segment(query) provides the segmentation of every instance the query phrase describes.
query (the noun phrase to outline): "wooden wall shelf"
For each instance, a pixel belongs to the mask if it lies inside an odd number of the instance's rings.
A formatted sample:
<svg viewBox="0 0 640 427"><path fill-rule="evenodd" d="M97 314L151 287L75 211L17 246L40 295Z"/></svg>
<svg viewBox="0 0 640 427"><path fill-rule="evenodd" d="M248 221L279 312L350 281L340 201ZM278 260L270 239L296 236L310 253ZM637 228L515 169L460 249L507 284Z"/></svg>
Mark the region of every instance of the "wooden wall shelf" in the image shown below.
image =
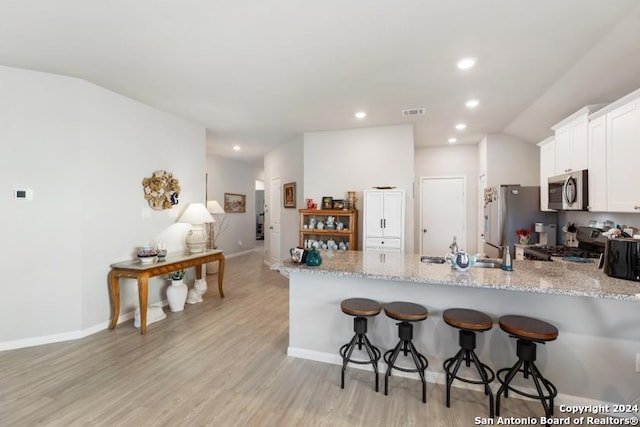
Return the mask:
<svg viewBox="0 0 640 427"><path fill-rule="evenodd" d="M299 209L300 217L299 234L300 232L299 246L305 247L305 242L314 241L321 241L326 244L331 238L337 244L343 242L348 245L349 250L358 250L358 210L347 210L329 209L325 210L309 209ZM335 217L335 224L342 223L345 228L341 230L324 228L322 229L315 228L311 229L309 227L313 219L317 225L321 220L325 225L329 216Z"/></svg>

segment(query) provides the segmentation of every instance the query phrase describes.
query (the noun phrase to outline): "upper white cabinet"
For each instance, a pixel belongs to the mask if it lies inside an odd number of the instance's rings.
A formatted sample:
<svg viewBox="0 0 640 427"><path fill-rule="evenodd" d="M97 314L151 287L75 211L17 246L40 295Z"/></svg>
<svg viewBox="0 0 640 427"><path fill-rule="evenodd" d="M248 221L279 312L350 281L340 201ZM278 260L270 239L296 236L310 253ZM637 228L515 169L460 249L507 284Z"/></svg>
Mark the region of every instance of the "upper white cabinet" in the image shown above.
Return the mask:
<svg viewBox="0 0 640 427"><path fill-rule="evenodd" d="M599 104L586 106L552 127L555 132L555 174L557 175L577 170L587 169L588 165L588 129L589 115L602 108L605 104Z"/></svg>
<svg viewBox="0 0 640 427"><path fill-rule="evenodd" d="M602 212L607 211L608 207L607 202L607 169L606 165L607 153L606 115L601 115L600 117L592 118L588 125L588 183L589 211Z"/></svg>
<svg viewBox="0 0 640 427"><path fill-rule="evenodd" d="M364 200L363 201L363 241L365 250L368 249L387 250L400 252L404 252L404 229L405 201L404 190L365 190L363 193Z"/></svg>
<svg viewBox="0 0 640 427"><path fill-rule="evenodd" d="M555 159L556 155L555 148L555 141L554 137L550 137L537 144L540 148L540 204L541 202L540 209L543 211L549 211L548 204L548 178L552 176L556 175L556 170Z"/></svg>
<svg viewBox="0 0 640 427"><path fill-rule="evenodd" d="M607 180L606 185L608 198L607 203L608 212L640 212L640 169L636 163L640 156L640 89L623 99L624 103L607 112L606 117L606 170Z"/></svg>

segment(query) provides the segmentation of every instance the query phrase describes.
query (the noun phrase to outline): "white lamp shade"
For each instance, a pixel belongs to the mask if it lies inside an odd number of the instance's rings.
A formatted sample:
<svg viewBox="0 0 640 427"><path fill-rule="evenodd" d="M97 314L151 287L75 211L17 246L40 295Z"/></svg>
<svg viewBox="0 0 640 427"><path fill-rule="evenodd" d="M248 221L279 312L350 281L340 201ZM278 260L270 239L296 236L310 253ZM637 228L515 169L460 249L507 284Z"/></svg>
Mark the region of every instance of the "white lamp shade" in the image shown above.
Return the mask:
<svg viewBox="0 0 640 427"><path fill-rule="evenodd" d="M224 214L226 213L219 203L215 200L210 200L212 201L207 201L207 210L212 214Z"/></svg>
<svg viewBox="0 0 640 427"><path fill-rule="evenodd" d="M215 221L205 206L201 203L191 203L180 217L178 221L182 223L199 224L210 223Z"/></svg>

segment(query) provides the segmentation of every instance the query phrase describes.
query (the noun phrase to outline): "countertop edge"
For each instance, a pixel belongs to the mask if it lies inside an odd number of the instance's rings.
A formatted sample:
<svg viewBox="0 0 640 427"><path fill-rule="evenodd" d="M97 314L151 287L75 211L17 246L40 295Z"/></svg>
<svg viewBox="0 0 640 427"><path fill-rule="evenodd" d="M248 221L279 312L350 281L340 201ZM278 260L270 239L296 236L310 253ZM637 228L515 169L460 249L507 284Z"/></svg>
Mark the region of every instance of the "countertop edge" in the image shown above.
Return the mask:
<svg viewBox="0 0 640 427"><path fill-rule="evenodd" d="M356 272L329 270L314 267L298 266L287 266L280 264L271 265L271 270L289 273L300 273L340 277L352 277L379 280L385 280L423 284L429 284L475 288L512 291L519 292L527 292L552 295L577 296L624 301L640 302L640 294L630 295L626 294L585 291L580 291L573 289L551 288L544 288L536 287L526 288L501 284L472 283L461 281L435 280L410 276L373 274Z"/></svg>

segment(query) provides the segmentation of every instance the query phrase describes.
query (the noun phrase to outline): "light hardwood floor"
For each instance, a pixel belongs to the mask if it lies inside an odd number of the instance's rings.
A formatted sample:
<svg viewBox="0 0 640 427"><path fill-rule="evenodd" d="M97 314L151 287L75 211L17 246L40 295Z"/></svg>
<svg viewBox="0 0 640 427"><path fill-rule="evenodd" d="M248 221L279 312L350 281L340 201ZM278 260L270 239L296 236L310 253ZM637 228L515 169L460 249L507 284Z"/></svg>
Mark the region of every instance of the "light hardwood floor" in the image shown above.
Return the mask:
<svg viewBox="0 0 640 427"><path fill-rule="evenodd" d="M114 331L106 330L80 340L4 352L0 352L0 426L74 426L78 425L137 426L474 426L474 418L487 416L485 395L457 388L452 391L452 408L445 408L443 386L428 384L428 403L421 403L419 382L394 376L389 396L373 391L372 372L348 369L345 389L341 391L339 366L288 357L288 280L262 264L262 253L255 253L228 259L225 274L225 297L222 301L217 294L216 276L208 276L209 289L202 304L188 305L182 313L169 313L166 320L150 325L146 336L141 336L131 321L119 325ZM503 417L540 417L542 410L539 403L510 398L503 403ZM438 365L428 369L442 370Z"/></svg>

